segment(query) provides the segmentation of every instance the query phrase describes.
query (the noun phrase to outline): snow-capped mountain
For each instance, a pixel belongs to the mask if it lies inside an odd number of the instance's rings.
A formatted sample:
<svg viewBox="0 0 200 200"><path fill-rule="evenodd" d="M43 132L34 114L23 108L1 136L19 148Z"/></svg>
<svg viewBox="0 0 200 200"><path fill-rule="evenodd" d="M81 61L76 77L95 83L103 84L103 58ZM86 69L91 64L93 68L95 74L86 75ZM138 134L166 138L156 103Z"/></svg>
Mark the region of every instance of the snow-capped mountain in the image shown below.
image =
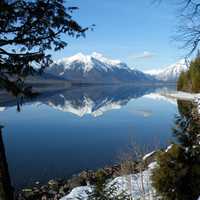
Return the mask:
<svg viewBox="0 0 200 200"><path fill-rule="evenodd" d="M63 79L68 80L79 83L99 83L103 84L110 83L119 83L124 82L128 83L133 82L149 82L156 81L152 77L140 71L131 69L124 63L118 60L109 59L98 53L95 52L90 55L85 55L81 53L77 54L73 56L64 58L56 62L48 69L47 73L58 76Z"/></svg>
<svg viewBox="0 0 200 200"><path fill-rule="evenodd" d="M167 67L168 68L160 69L156 69L145 71L145 73L153 76L157 79L161 81L172 82L176 82L178 78L181 73L181 72L186 71L188 70L188 66L185 60L183 59L178 62Z"/></svg>
<svg viewBox="0 0 200 200"><path fill-rule="evenodd" d="M138 87L118 85L112 85L102 87L101 86L79 87L75 87L70 90L60 91L54 94L50 97L40 100L40 102L62 112L72 113L77 116L82 117L86 115L90 115L94 117L98 117L111 110L121 109L120 108L128 103L131 99L135 99L152 92L156 89L152 87Z"/></svg>

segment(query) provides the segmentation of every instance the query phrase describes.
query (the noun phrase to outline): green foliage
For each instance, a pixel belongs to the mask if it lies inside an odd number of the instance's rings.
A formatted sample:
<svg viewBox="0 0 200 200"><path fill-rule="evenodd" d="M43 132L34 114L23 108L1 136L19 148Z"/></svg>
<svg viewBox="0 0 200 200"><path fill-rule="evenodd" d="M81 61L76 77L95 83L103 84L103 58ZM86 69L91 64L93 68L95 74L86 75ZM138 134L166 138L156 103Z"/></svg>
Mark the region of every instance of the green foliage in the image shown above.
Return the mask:
<svg viewBox="0 0 200 200"><path fill-rule="evenodd" d="M178 200L197 199L199 195L200 187L200 167L199 163L193 164L187 161L184 154L186 152L180 146L175 145L167 152L161 153L158 157L158 167L153 170L152 178L152 182L153 186L161 197L166 200L170 200L174 199Z"/></svg>
<svg viewBox="0 0 200 200"><path fill-rule="evenodd" d="M190 73L192 87L192 91L196 92L200 91L200 55L198 55L198 56L195 60L191 62L190 67L189 73Z"/></svg>
<svg viewBox="0 0 200 200"><path fill-rule="evenodd" d="M38 72L40 73L52 63L51 55L47 54L47 51L52 50L57 51L64 48L67 44L66 39L64 41L61 36L64 34L73 37L85 36L85 31L89 28L82 28L72 17L72 12L78 8L74 7L64 7L64 0L33 0L29 1L25 0L1 0L0 3L0 84L2 86L15 80L16 82L20 80L22 84L25 77ZM24 86L21 89L22 93L25 90Z"/></svg>
<svg viewBox="0 0 200 200"><path fill-rule="evenodd" d="M180 200L193 199L197 199L199 194L200 188L200 167L199 163L190 163L185 156L185 150L178 145L174 145L168 152L163 152L159 154L158 159L158 167L153 170L152 177L152 184L160 196L165 200Z"/></svg>
<svg viewBox="0 0 200 200"><path fill-rule="evenodd" d="M200 187L200 144L199 146L200 139L199 137L200 123L198 118L194 117L193 112L191 108L191 104L184 102L178 102L180 110L181 116L177 117L175 121L174 135L178 141L178 144L174 145L166 152L159 152L157 159L158 166L153 170L152 175L152 183L158 194L160 196L165 200L178 200L197 199L199 195Z"/></svg>
<svg viewBox="0 0 200 200"><path fill-rule="evenodd" d="M118 193L118 188L116 184L116 183L109 185L107 180L106 179L106 175L104 171L100 170L99 170L96 175L96 178L95 185L92 192L90 193L89 194L89 200L128 200L130 199L130 195L126 195L128 194L124 191Z"/></svg>
<svg viewBox="0 0 200 200"><path fill-rule="evenodd" d="M178 81L177 82L177 90L188 91L191 89L190 73L186 72L182 72L179 77Z"/></svg>
<svg viewBox="0 0 200 200"><path fill-rule="evenodd" d="M194 106L192 102L191 101L177 100L178 109L180 114L180 115L184 117L185 116L188 118L192 117L191 116L191 111L193 110Z"/></svg>
<svg viewBox="0 0 200 200"><path fill-rule="evenodd" d="M41 69L49 65L50 55L46 55L45 51L52 49L56 51L65 47L68 44L60 38L61 34L67 34L70 36L74 36L78 37L83 34L88 29L83 29L77 22L73 20L71 14L73 10L78 9L74 7L64 8L64 0L32 0L34 1L18 0L12 1L6 0L0 1L0 59L1 69L5 67L5 70L16 74L25 75L29 74L34 70L32 61L38 63ZM11 51L7 51L10 47Z"/></svg>
<svg viewBox="0 0 200 200"><path fill-rule="evenodd" d="M198 54L195 60L194 60L190 63L190 67L188 71L187 72L183 72L181 73L179 78L177 82L177 88L178 90L194 92L199 92L200 90L200 55Z"/></svg>

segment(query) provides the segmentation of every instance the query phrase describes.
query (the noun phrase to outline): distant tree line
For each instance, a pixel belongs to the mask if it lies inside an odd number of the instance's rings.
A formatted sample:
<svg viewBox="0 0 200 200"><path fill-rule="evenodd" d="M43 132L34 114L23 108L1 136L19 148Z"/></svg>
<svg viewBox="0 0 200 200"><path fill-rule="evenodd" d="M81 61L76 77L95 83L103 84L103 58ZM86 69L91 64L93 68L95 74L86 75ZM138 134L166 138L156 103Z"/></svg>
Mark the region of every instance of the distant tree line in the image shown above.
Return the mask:
<svg viewBox="0 0 200 200"><path fill-rule="evenodd" d="M177 83L177 89L182 91L193 92L199 92L200 90L200 52L198 52L197 57L190 63L189 70L181 73Z"/></svg>

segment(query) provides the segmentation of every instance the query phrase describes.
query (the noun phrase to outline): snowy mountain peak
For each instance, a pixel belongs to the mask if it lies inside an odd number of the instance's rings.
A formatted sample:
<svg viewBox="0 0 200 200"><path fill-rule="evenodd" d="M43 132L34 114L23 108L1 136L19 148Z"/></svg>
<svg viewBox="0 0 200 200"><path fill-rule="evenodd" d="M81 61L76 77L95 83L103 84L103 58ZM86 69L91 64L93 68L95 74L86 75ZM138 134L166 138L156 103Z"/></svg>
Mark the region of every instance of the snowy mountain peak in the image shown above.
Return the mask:
<svg viewBox="0 0 200 200"><path fill-rule="evenodd" d="M100 58L104 57L103 54L96 52L94 52L90 55L95 58Z"/></svg>
<svg viewBox="0 0 200 200"><path fill-rule="evenodd" d="M187 70L188 69L185 59L181 59L180 61L176 62L176 63L169 66L165 69L165 70L169 69L167 70L172 70L172 69L178 72L178 71Z"/></svg>
<svg viewBox="0 0 200 200"><path fill-rule="evenodd" d="M117 60L109 59L105 57L101 54L96 52L93 52L91 55L91 57L101 61L108 64L113 65L121 64L122 62L119 60Z"/></svg>
<svg viewBox="0 0 200 200"><path fill-rule="evenodd" d="M140 71L130 69L127 64L124 63L119 60L110 59L97 52L93 52L92 54L88 55L82 54L84 53L79 53L73 56L61 59L56 62L48 69L47 73L51 74L55 76L59 76L60 78L64 79L78 83L97 84L95 83L101 84L122 83L142 82L151 82L156 80L148 75L147 75Z"/></svg>
<svg viewBox="0 0 200 200"><path fill-rule="evenodd" d="M57 61L56 64L61 64L66 66L65 68L67 69L71 63L75 62L84 64L84 72L88 72L94 68L96 65L97 67L97 62L105 65L104 68L104 70L106 70L110 69L114 67L119 67L119 65L122 65L124 67L125 63L124 65L120 60L115 60L104 57L102 54L95 52L91 53L93 54L88 55L81 53L79 53L73 56L64 58ZM100 66L99 64L98 66Z"/></svg>
<svg viewBox="0 0 200 200"><path fill-rule="evenodd" d="M145 71L146 74L149 74L153 76L157 79L163 81L170 81L174 82L177 81L178 78L181 73L181 72L186 71L188 70L188 66L185 60L186 59L182 59L176 63L169 66L165 68L161 69L154 69Z"/></svg>
<svg viewBox="0 0 200 200"><path fill-rule="evenodd" d="M63 59L67 60L74 61L76 60L79 60L85 62L86 62L90 61L91 57L88 55L86 55L80 52L81 53L78 53L70 57L66 58Z"/></svg>

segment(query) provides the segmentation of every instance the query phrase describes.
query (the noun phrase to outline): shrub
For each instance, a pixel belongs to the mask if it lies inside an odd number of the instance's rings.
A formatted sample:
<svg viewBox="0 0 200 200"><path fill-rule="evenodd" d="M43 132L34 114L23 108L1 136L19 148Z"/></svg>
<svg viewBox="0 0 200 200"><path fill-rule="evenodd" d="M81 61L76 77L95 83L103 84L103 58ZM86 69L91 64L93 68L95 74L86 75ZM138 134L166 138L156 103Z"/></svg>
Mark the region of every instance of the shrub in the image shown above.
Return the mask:
<svg viewBox="0 0 200 200"><path fill-rule="evenodd" d="M99 170L96 175L96 180L95 185L93 188L92 192L87 195L89 196L88 199L91 200L130 200L130 195L126 195L128 194L124 191L123 191L120 193L118 193L118 188L116 184L115 183L113 184L108 186L108 180L106 180L105 172L101 170Z"/></svg>
<svg viewBox="0 0 200 200"><path fill-rule="evenodd" d="M156 190L159 196L160 196L165 200L182 200L197 199L199 195L200 187L200 165L197 161L196 163L189 159L185 152L185 149L178 145L173 145L171 149L166 152L163 152L159 154L157 159L158 165L152 172L152 185Z"/></svg>

